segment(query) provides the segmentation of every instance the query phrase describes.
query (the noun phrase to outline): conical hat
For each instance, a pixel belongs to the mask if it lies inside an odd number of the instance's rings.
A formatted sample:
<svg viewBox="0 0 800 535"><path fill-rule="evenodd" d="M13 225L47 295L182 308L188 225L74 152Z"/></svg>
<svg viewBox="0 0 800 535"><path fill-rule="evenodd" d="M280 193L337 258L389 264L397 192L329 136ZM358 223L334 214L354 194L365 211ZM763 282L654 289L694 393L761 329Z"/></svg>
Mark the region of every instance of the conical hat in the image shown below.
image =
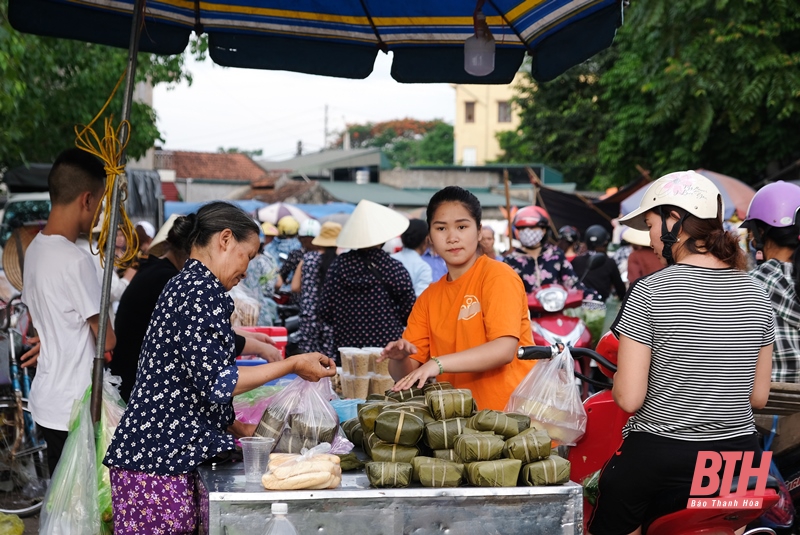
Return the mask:
<svg viewBox="0 0 800 535"><path fill-rule="evenodd" d="M41 228L41 224L37 224L33 225L25 225L14 230L12 233L3 250L3 268L7 279L10 284L20 292L23 286L24 256L28 247Z"/></svg>
<svg viewBox="0 0 800 535"><path fill-rule="evenodd" d="M402 234L409 227L409 220L403 215L391 209L368 200L361 200L340 232L336 243L338 247L349 249L362 249L382 244L389 240Z"/></svg>

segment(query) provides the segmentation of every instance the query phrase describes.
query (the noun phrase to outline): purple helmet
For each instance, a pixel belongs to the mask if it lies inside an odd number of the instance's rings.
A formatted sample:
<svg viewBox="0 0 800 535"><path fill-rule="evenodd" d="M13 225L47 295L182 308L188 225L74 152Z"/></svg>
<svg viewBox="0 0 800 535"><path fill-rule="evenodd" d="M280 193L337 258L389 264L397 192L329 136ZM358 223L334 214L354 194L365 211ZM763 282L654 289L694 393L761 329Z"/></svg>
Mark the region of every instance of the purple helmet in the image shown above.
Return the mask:
<svg viewBox="0 0 800 535"><path fill-rule="evenodd" d="M788 227L795 224L797 220L797 213L800 208L800 186L782 181L777 181L761 188L752 199L748 209L744 224L760 221L772 227Z"/></svg>

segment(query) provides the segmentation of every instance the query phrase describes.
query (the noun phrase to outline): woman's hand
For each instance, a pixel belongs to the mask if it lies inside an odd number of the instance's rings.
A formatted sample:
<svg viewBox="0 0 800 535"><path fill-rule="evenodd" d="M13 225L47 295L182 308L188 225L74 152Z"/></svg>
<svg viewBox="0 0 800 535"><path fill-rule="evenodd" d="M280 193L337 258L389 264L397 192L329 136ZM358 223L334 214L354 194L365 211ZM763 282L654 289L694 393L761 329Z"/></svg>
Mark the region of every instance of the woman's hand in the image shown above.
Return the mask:
<svg viewBox="0 0 800 535"><path fill-rule="evenodd" d="M247 339L253 340L274 346L276 345L275 341L268 335L264 333L248 331L237 327L233 329L235 333Z"/></svg>
<svg viewBox="0 0 800 535"><path fill-rule="evenodd" d="M294 373L305 380L309 381L316 382L325 377L333 377L336 373L336 368L335 361L319 353L309 353L292 356L286 360L292 363Z"/></svg>
<svg viewBox="0 0 800 535"><path fill-rule="evenodd" d="M249 424L242 422L236 419L233 424L227 428L228 432L232 434L237 439L244 437L248 437L253 436L258 424Z"/></svg>
<svg viewBox="0 0 800 535"><path fill-rule="evenodd" d="M37 336L27 338L28 344L32 347L20 357L21 367L24 368L36 366L38 360L40 349L40 338Z"/></svg>
<svg viewBox="0 0 800 535"><path fill-rule="evenodd" d="M394 391L406 390L415 386L422 388L428 379L439 375L439 366L432 360L430 360L414 370L396 382L396 383L392 389Z"/></svg>
<svg viewBox="0 0 800 535"><path fill-rule="evenodd" d="M396 360L402 360L417 352L417 348L409 342L403 339L388 343L377 360L377 362L381 362L387 359Z"/></svg>

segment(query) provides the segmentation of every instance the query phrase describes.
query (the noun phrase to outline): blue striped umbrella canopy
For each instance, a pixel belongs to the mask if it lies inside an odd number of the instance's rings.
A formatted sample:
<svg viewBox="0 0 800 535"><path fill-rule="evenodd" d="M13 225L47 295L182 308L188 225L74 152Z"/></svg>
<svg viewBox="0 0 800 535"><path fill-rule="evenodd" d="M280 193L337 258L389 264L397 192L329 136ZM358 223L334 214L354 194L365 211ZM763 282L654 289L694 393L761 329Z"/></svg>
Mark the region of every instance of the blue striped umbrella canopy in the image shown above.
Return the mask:
<svg viewBox="0 0 800 535"><path fill-rule="evenodd" d="M622 19L622 0L479 0L496 43L495 72L481 78L467 74L463 67L463 42L474 33L475 0L217 0L213 2L197 0L147 0L140 50L161 54L182 53L192 32L208 34L210 58L222 66L284 70L347 78L365 78L371 73L377 52L393 52L392 76L399 82L509 83L522 64L526 51L531 57L531 72L537 80L546 82L610 45ZM127 48L134 0L9 0L9 20L16 29L29 33L80 40Z"/></svg>

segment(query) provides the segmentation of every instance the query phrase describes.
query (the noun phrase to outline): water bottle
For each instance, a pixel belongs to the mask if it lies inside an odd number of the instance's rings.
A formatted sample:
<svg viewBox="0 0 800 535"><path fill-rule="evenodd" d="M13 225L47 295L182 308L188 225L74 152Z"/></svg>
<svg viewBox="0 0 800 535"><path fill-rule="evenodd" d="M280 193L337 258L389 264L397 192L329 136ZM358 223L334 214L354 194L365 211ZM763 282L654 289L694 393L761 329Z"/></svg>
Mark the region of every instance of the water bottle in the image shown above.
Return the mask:
<svg viewBox="0 0 800 535"><path fill-rule="evenodd" d="M286 503L273 503L271 506L271 512L273 517L267 525L265 535L298 535L297 531L293 525L287 517L288 507Z"/></svg>

